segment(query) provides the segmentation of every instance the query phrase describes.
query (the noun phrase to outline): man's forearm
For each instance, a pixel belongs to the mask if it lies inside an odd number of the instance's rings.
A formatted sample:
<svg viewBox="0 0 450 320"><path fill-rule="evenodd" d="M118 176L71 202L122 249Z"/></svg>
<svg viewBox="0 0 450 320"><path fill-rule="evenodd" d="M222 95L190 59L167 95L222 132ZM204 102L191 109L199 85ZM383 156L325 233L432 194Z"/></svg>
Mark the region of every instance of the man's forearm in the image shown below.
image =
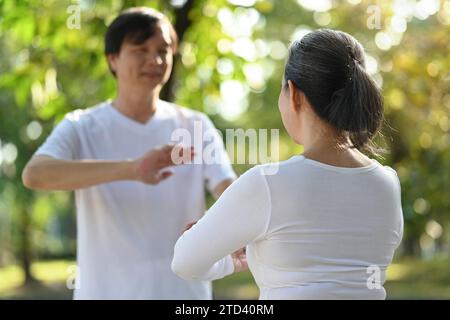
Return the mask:
<svg viewBox="0 0 450 320"><path fill-rule="evenodd" d="M187 163L193 159L194 151L192 147L185 148L176 146L172 144L167 144L148 151L141 157L131 161L79 160L81 161L66 161L53 158L49 156L39 155L32 158L25 168L22 174L22 179L25 186L32 189L57 190L74 190L114 181L127 180L138 181L148 184L157 184L171 176L174 172L168 168L172 166ZM173 160L174 154L182 158L188 158L180 163Z"/></svg>
<svg viewBox="0 0 450 320"><path fill-rule="evenodd" d="M115 181L126 180L135 180L135 169L133 161L112 161L94 160L66 161L51 159L45 159L26 167L23 176L24 185L32 189L53 190L73 190L90 187L96 185Z"/></svg>

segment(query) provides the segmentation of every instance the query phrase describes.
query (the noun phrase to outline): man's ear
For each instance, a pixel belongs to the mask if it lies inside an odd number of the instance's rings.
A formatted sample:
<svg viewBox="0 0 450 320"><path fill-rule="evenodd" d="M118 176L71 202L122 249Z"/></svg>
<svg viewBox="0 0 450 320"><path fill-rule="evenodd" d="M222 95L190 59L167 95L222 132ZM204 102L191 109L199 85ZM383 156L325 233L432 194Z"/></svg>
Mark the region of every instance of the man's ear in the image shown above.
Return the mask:
<svg viewBox="0 0 450 320"><path fill-rule="evenodd" d="M294 112L299 112L304 103L305 98L304 93L297 88L291 80L288 80L289 91L290 95L290 105Z"/></svg>
<svg viewBox="0 0 450 320"><path fill-rule="evenodd" d="M116 74L117 73L116 70L118 54L114 53L112 53L107 55L107 59L108 65L111 71Z"/></svg>

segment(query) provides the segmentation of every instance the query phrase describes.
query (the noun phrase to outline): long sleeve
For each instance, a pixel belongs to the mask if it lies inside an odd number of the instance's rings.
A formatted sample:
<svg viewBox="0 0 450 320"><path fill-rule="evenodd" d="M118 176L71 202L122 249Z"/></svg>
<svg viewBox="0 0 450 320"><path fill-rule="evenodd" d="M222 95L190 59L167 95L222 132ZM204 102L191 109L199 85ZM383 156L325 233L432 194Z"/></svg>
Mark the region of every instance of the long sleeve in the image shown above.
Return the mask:
<svg viewBox="0 0 450 320"><path fill-rule="evenodd" d="M233 183L221 196L217 201L197 223L180 237L175 246L172 264L172 270L179 276L186 279L213 280L221 278L233 272L234 268L230 254L265 235L269 223L271 208L269 189L261 168L258 166L249 170Z"/></svg>

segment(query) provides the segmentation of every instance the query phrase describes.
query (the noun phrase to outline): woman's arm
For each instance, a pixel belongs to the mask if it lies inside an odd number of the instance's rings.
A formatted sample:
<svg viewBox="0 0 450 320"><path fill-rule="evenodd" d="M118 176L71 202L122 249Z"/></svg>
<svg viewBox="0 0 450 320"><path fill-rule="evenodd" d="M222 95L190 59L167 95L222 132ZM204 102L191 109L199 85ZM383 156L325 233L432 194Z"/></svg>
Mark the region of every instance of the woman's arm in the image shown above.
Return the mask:
<svg viewBox="0 0 450 320"><path fill-rule="evenodd" d="M270 197L266 180L260 167L256 167L248 171L227 188L220 198L196 224L182 235L175 245L172 269L176 274L185 279L191 279L212 280L220 278L234 271L233 259L230 254L265 235L270 218Z"/></svg>

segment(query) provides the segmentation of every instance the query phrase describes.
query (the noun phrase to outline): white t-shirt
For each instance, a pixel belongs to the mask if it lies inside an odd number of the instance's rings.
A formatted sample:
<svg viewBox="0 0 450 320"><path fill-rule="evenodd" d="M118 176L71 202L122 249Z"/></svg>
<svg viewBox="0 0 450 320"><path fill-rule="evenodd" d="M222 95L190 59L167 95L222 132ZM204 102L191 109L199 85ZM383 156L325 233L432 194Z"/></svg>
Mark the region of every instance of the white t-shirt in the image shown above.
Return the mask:
<svg viewBox="0 0 450 320"><path fill-rule="evenodd" d="M197 220L205 213L205 185L211 192L222 180L235 178L221 138L216 132L213 139L206 144L213 143L217 152L221 153L221 164L193 164L174 167L174 175L157 185L148 185L135 181L121 181L75 190L77 215L77 257L78 271L77 288L74 295L74 299L212 299L211 283L207 281L188 281L178 278L170 269L174 245L186 224ZM162 101L158 101L156 112L147 124L141 124L127 117L106 102L85 110L77 110L68 114L38 150L36 154L67 160L88 159L121 160L139 157L155 147L171 142L171 135L174 129L181 128L193 131L195 121L200 122L204 131L215 128L206 115Z"/></svg>
<svg viewBox="0 0 450 320"><path fill-rule="evenodd" d="M386 278L385 272L402 237L403 223L399 180L394 170L374 161L368 166L357 168L342 168L325 164L300 156L295 156L281 163L256 166L248 171L232 184L194 227L183 234L176 243L172 269L181 277L191 279L216 279L232 273L234 268L229 254L246 245L248 265L260 290L260 299L383 299L387 296L383 286Z"/></svg>

